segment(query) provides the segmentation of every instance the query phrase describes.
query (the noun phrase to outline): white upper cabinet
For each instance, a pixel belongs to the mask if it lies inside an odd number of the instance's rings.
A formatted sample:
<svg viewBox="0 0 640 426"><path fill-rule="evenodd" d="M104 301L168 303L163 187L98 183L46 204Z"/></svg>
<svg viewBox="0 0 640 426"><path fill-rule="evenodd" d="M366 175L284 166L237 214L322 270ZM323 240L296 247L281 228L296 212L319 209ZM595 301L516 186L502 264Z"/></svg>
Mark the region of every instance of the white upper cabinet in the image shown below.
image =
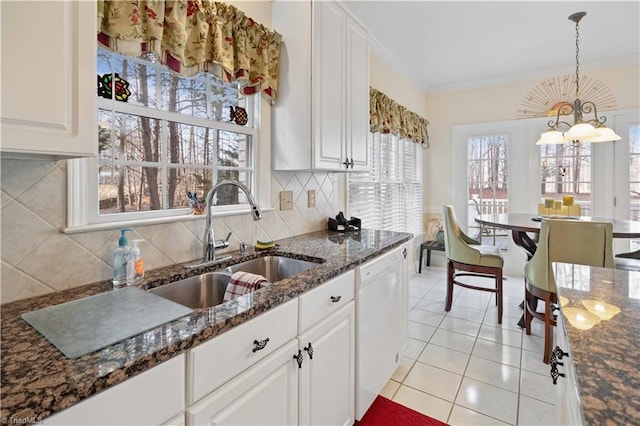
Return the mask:
<svg viewBox="0 0 640 426"><path fill-rule="evenodd" d="M41 1L37 2L3 1L1 5L2 94L1 99L1 121L2 141L0 147L3 157L37 157L68 158L94 156L98 153L95 141L96 117L95 101L96 95L96 36L97 14L95 1Z"/></svg>
<svg viewBox="0 0 640 426"><path fill-rule="evenodd" d="M272 24L274 29L283 35L283 44L281 52L278 98L273 108L273 168L277 170L330 170L335 171L368 170L369 87L368 38L366 33L337 3L330 1L304 2L276 1L272 7Z"/></svg>

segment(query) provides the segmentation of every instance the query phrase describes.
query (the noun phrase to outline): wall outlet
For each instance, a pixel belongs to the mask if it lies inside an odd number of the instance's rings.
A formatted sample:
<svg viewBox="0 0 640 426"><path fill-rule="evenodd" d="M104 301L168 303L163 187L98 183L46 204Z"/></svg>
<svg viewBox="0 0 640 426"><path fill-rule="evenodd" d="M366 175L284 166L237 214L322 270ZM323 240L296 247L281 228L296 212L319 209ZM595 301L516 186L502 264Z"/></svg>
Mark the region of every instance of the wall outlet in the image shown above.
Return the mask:
<svg viewBox="0 0 640 426"><path fill-rule="evenodd" d="M281 211L286 210L292 210L293 208L293 191L280 191L279 196L280 194L280 209Z"/></svg>
<svg viewBox="0 0 640 426"><path fill-rule="evenodd" d="M316 205L316 194L315 190L311 189L309 189L307 194L308 196L308 207L311 208L315 207Z"/></svg>

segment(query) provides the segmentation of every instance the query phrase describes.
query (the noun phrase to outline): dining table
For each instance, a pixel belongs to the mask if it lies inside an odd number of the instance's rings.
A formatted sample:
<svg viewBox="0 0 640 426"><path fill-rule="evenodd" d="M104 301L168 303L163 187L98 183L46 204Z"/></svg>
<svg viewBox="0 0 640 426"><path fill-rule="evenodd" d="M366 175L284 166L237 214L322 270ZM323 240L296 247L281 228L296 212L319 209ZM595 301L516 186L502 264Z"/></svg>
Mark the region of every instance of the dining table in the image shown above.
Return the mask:
<svg viewBox="0 0 640 426"><path fill-rule="evenodd" d="M598 221L611 222L613 225L613 238L640 238L640 222L636 221L624 220L608 218L584 216L577 217L559 216L541 216L536 214L518 213L502 213L498 214L488 214L480 215L475 217L475 222L483 226L503 229L511 231L512 238L515 244L524 249L527 256L527 261L531 259L535 253L537 245L535 240L529 234L539 234L542 220L549 219L592 221ZM519 327L524 328L524 314L518 322ZM519 307L524 310L524 302L522 302Z"/></svg>
<svg viewBox="0 0 640 426"><path fill-rule="evenodd" d="M640 238L640 222L636 221L614 219L610 218L583 216L578 217L556 216L542 216L534 214L520 213L503 213L499 214L488 214L480 215L475 217L475 222L483 226L510 230L514 243L525 250L528 260L532 258L536 250L536 241L528 234L539 234L542 220L547 219L560 219L564 220L569 219L585 221L600 221L611 222L613 225L613 238Z"/></svg>

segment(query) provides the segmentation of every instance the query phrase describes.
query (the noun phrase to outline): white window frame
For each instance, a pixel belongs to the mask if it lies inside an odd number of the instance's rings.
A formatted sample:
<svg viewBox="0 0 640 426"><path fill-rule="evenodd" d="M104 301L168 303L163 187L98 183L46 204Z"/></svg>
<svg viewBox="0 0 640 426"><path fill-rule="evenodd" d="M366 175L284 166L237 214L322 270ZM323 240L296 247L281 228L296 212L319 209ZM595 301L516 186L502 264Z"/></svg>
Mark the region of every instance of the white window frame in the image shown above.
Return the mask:
<svg viewBox="0 0 640 426"><path fill-rule="evenodd" d="M128 226L150 225L160 223L195 220L203 220L205 216L192 214L190 208L100 215L98 211L97 189L98 185L98 158L87 158L68 160L67 165L67 227L63 229L66 234L91 230L112 229ZM272 210L270 201L271 183L271 104L260 94L255 94L248 106L253 109L253 128L246 133L251 135L253 170L252 194L264 212ZM213 206L213 217L250 214L248 203L229 206ZM237 132L237 126L219 121L215 126L222 130ZM100 102L96 102L95 115L100 107ZM96 129L94 143L98 143ZM202 120L194 117L193 121Z"/></svg>

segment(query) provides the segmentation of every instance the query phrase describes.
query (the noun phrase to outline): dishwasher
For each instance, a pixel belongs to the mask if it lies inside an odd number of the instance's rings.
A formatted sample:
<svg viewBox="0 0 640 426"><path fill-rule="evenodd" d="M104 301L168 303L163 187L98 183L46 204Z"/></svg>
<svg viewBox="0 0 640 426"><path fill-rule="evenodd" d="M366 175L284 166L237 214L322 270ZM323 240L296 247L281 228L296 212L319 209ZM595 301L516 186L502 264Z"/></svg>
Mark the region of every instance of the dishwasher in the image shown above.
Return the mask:
<svg viewBox="0 0 640 426"><path fill-rule="evenodd" d="M408 290L404 282L404 258L407 250L399 248L357 268L356 273L356 412L356 420L360 420L392 375L398 366L402 349L408 338L407 312L408 308Z"/></svg>

